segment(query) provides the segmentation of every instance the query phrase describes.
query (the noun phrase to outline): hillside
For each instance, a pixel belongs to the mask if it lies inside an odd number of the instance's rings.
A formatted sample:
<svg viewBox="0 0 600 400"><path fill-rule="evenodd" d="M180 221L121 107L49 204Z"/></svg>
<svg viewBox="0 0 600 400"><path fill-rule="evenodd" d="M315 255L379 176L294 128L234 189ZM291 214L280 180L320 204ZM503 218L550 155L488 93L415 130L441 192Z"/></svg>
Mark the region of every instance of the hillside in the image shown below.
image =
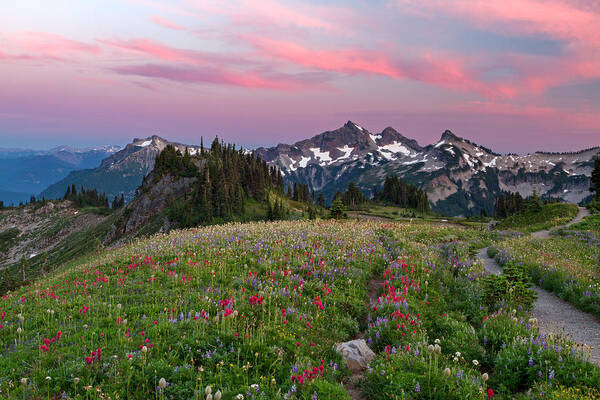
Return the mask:
<svg viewBox="0 0 600 400"><path fill-rule="evenodd" d="M286 198L283 194L282 179L278 171L250 153L215 140L210 148L191 154L184 148L183 152L168 143L152 164L154 168L144 179L135 192L135 197L123 207L113 210L102 207L82 207L68 200L31 204L25 206L0 210L0 219L5 227L0 232L3 254L0 260L0 270L7 270L0 285L0 289L11 289L38 277L74 259L106 247L113 247L141 237L178 228L235 221L241 222L290 218L301 218L307 210L307 204ZM24 280L21 262L23 256L26 261ZM125 160L131 157L121 154Z"/></svg>
<svg viewBox="0 0 600 400"><path fill-rule="evenodd" d="M0 268L18 262L22 256L29 259L50 251L58 244L70 235L95 226L106 218L105 214L98 213L98 209L88 208L83 210L75 206L69 201L56 201L41 205L37 204L14 208L0 210L0 219L3 232L11 231L15 233L10 240L3 242L3 250L0 254Z"/></svg>
<svg viewBox="0 0 600 400"><path fill-rule="evenodd" d="M25 282L29 282L82 255L95 251L100 247L114 216L109 210L92 207L81 208L68 201L52 201L42 205L38 203L0 210L0 292L23 285L23 275L25 275ZM25 258L25 274L20 263Z"/></svg>
<svg viewBox="0 0 600 400"><path fill-rule="evenodd" d="M546 229L565 224L574 218L578 212L576 205L559 203L544 204L540 210L527 210L510 216L499 223L495 228L506 230L512 230L529 233Z"/></svg>
<svg viewBox="0 0 600 400"><path fill-rule="evenodd" d="M501 155L445 130L437 143L421 147L416 141L406 138L391 127L386 128L380 133L373 133L349 120L345 125L338 129L324 132L309 139L300 141L292 145L281 144L270 148L260 148L256 151L270 163L281 168L286 181L308 184L310 189L323 194L329 203L336 192L344 189L351 182L355 182L362 191L372 195L374 186L380 187L387 176L396 175L408 182L423 188L427 193L434 211L447 215L479 215L483 208L488 215L492 213L496 197L503 191L519 192L525 198L535 191L542 197L558 197L568 202L578 203L589 196L590 175L593 167L592 158L600 152L598 147L573 153L536 153L524 155Z"/></svg>
<svg viewBox="0 0 600 400"><path fill-rule="evenodd" d="M487 291L481 264L472 260L468 249L489 243L494 237L485 231L420 224L319 221L231 224L162 234L90 257L0 299L0 371L0 394L6 399L37 398L84 398L90 394L114 398L206 398L206 393L226 399L348 399L356 390L369 400L394 397L394 393L424 393L431 397L450 399L479 398L490 390L496 395L509 397L530 389L535 396L560 390L560 384L591 393L600 383L600 369L583 360L565 339L541 336L536 325L525 325L529 315L521 307L512 283L495 297ZM363 337L375 354L367 371L350 369L340 354L333 350L337 343ZM552 370L554 388L535 372ZM530 357L530 342L521 345L517 338L526 335L537 343ZM361 374L356 387L348 377L352 374ZM518 371L529 368L534 372L523 376ZM455 239L449 245L444 243L449 236Z"/></svg>

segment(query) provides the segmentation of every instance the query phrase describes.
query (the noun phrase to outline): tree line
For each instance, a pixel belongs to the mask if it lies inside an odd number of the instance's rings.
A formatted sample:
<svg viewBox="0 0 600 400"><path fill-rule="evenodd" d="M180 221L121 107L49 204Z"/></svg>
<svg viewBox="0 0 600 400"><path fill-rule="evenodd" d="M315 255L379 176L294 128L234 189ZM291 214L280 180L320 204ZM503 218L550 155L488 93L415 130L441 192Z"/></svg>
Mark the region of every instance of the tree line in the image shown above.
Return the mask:
<svg viewBox="0 0 600 400"><path fill-rule="evenodd" d="M193 185L190 196L186 195L183 200L174 203L170 209L170 216L184 226L190 226L218 221L228 221L245 213L247 200L254 200L262 204L268 203L269 215L274 218L285 214L282 204L271 204L269 197L270 190L283 195L283 178L278 168L270 166L253 152L246 152L231 144L226 144L215 137L210 148L205 150L203 144L199 153L192 156L187 148L183 153L170 144L157 156L152 179L156 181L166 174L183 177L195 177L196 181ZM149 184L146 177L143 186Z"/></svg>
<svg viewBox="0 0 600 400"><path fill-rule="evenodd" d="M494 215L498 218L504 218L526 211L539 211L544 203L560 202L560 198L548 198L543 201L539 196L535 190L534 190L533 194L524 199L519 192L509 192L501 193L495 202L494 211Z"/></svg>
<svg viewBox="0 0 600 400"><path fill-rule="evenodd" d="M345 192L337 192L334 197L332 204L332 209L334 209L334 214L339 216L339 209L340 205L339 202L344 205L346 209L351 210L357 210L361 208L366 204L368 200L356 185L352 182L350 182Z"/></svg>
<svg viewBox="0 0 600 400"><path fill-rule="evenodd" d="M429 200L425 191L416 186L403 181L396 176L388 176L385 180L383 187L381 191L377 191L377 187L374 188L374 200L383 203L390 203L402 207L415 209L422 213L430 212Z"/></svg>
<svg viewBox="0 0 600 400"><path fill-rule="evenodd" d="M69 200L79 207L87 207L85 206L109 208L109 200L105 193L99 193L95 188L86 190L82 185L79 191L73 183L72 185L67 187L63 200ZM118 208L124 204L124 199L122 194L121 199L114 198L113 203L112 201L113 208Z"/></svg>

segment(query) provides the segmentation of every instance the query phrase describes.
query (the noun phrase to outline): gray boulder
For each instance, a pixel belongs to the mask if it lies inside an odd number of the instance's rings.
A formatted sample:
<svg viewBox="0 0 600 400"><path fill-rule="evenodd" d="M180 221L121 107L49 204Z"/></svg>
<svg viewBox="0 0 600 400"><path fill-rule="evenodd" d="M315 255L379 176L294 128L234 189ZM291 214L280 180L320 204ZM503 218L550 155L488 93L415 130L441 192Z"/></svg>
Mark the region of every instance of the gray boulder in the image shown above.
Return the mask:
<svg viewBox="0 0 600 400"><path fill-rule="evenodd" d="M336 351L342 355L347 364L348 368L352 371L356 371L366 369L368 365L376 356L374 352L369 348L364 339L358 339L338 344L336 347Z"/></svg>

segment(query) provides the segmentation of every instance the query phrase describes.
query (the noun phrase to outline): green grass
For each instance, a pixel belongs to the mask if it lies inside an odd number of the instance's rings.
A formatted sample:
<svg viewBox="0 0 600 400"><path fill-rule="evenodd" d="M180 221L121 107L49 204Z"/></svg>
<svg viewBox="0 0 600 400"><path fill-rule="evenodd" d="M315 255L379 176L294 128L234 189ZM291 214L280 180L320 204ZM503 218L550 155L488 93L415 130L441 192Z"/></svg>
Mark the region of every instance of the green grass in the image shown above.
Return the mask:
<svg viewBox="0 0 600 400"><path fill-rule="evenodd" d="M527 233L548 229L565 224L577 216L578 210L577 206L573 204L555 203L543 205L541 210L537 211L529 210L513 215L505 219L498 224L497 228L503 230L512 230Z"/></svg>
<svg viewBox="0 0 600 400"><path fill-rule="evenodd" d="M32 285L0 298L0 399L58 399L62 395L75 400L107 398L156 399L205 399L206 387L222 393L222 400L251 399L350 400L342 384L351 375L334 346L363 333L377 357L362 386L366 400L393 398L400 393L418 394L411 399L481 399L490 387L503 399L531 390L536 394L538 366L555 370L555 384L592 388L600 385L600 370L571 353L571 343L555 338L532 349L535 365L525 377L519 371L527 370L530 346L502 347L502 343L516 343L518 337L540 337L537 328L525 328L528 315L512 302L501 308L483 303L482 264L472 261L469 249L493 240L493 233L467 227L437 224L314 220L210 226L158 235L72 261ZM369 304L367 287L370 280L386 281L386 285L377 284L377 306ZM157 389L161 377L169 383L163 393ZM439 352L427 351L434 343L440 343ZM452 369L452 375L444 377L444 368ZM482 378L483 372L491 376L487 383Z"/></svg>
<svg viewBox="0 0 600 400"><path fill-rule="evenodd" d="M411 209L379 204L368 203L360 210L349 210L348 213L356 213L375 216L385 218L392 220L400 220L427 216L415 210Z"/></svg>
<svg viewBox="0 0 600 400"><path fill-rule="evenodd" d="M592 233L596 235L600 235L600 213L597 213L584 218L581 222L572 225L567 229L571 230L582 231L586 231Z"/></svg>
<svg viewBox="0 0 600 400"><path fill-rule="evenodd" d="M20 230L16 228L11 228L4 231L0 232L0 252L7 252L12 246L15 242L20 232Z"/></svg>
<svg viewBox="0 0 600 400"><path fill-rule="evenodd" d="M497 245L500 252L495 256L501 264L510 259L515 259L524 264L533 282L547 290L552 292L582 310L600 317L600 247L597 240L580 235L572 235L570 236L558 236L547 239L537 239L525 237L508 239Z"/></svg>

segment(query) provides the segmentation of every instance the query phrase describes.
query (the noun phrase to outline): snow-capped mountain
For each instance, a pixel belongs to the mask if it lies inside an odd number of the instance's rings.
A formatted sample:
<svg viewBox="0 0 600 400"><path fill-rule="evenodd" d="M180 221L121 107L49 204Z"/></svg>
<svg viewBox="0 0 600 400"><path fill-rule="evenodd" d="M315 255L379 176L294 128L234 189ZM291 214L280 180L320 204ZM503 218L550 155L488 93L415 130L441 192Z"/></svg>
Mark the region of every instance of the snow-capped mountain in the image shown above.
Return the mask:
<svg viewBox="0 0 600 400"><path fill-rule="evenodd" d="M292 172L300 168L305 168L310 165L329 167L366 158L370 164L376 163L380 160L394 160L402 156L416 155L421 149L417 142L406 138L389 126L379 134L372 134L364 128L348 120L344 126L333 131L328 131L292 145L281 144L270 149L260 148L255 151L269 162L275 163L281 167L284 173Z"/></svg>
<svg viewBox="0 0 600 400"><path fill-rule="evenodd" d="M445 131L438 142L422 147L416 141L405 137L389 126L380 133L373 133L349 120L343 127L333 131L328 131L292 145L280 144L275 147L256 149L257 153L273 165L278 165L287 181L305 183L314 191L323 193L329 201L337 191L345 190L349 182L354 181L365 193L372 193L374 186L379 186L388 175L395 174L408 181L426 189L434 210L453 215L476 213L483 209L491 213L496 196L502 191L516 191L527 197L535 190L542 196L560 197L569 202L580 202L589 195L589 177L591 173L593 157L600 152L598 147L574 153L546 153L540 152L524 155L502 155L457 136L450 131Z"/></svg>

